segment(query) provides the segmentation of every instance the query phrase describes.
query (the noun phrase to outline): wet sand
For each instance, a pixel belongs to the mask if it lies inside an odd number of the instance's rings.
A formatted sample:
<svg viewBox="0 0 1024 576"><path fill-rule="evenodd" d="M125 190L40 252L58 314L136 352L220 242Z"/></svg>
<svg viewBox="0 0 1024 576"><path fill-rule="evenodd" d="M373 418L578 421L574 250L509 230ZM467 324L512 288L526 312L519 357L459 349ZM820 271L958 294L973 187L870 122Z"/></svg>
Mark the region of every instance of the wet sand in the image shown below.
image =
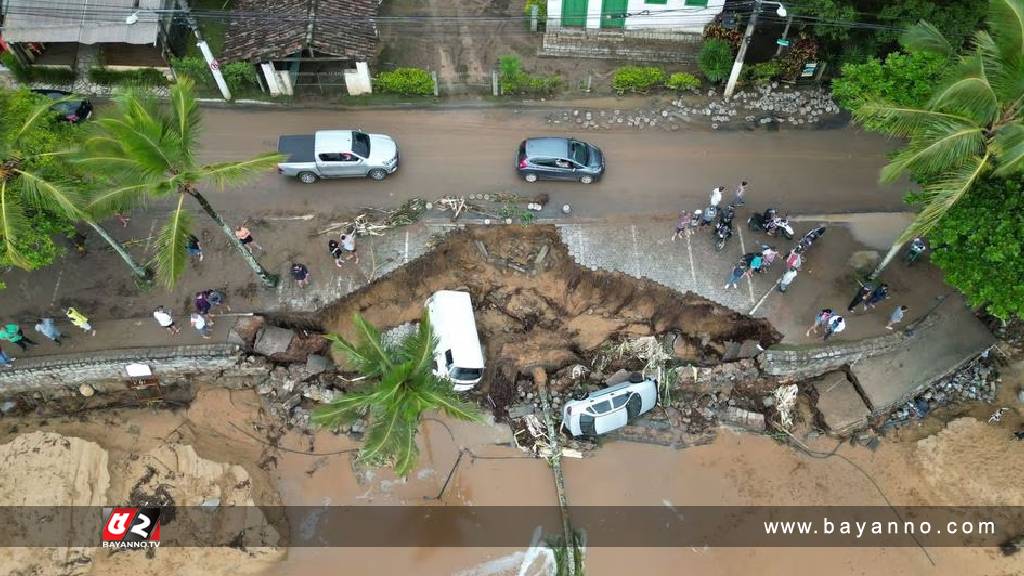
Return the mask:
<svg viewBox="0 0 1024 576"><path fill-rule="evenodd" d="M519 450L495 444L509 441L505 427L450 422L451 434L437 420L426 421L421 438L421 468L401 482L385 469L358 475L352 471L351 454L310 455L308 437L289 432L279 445L298 452L277 451L277 467L265 471L256 464L268 450L250 424L259 420L257 397L246 391L211 390L202 392L190 409L173 412L140 410L85 414L81 420L20 421L16 431L7 426L0 434L0 442L8 442L15 433L43 429L93 440L109 450L111 462L169 440L192 445L203 458L242 465L271 504L298 505L551 505L556 502L550 471L543 461L524 457ZM714 443L682 450L621 442L607 442L591 459L563 461L571 505L741 505L885 505L879 493L868 479L838 458L814 459L764 437L722 431ZM879 549L710 549L682 547L673 549L599 548L587 550L586 571L591 575L631 573L641 566L646 574L816 574L912 574L1009 576L1023 573L1024 559L1003 557L996 549L930 548L934 566L919 548ZM290 550L284 560L268 567L266 575L375 574L515 574L515 570L499 570L515 548L299 548ZM952 503L955 492L941 487L946 469L921 466L916 443L883 441L877 451L844 445L837 451L863 466L894 504L973 504L971 493ZM314 452L328 454L355 447L354 441L325 432L315 435ZM463 458L440 502L436 497L458 455L459 445L478 455L508 457L495 460ZM987 493L1006 496L1005 504L1019 503L1024 487L1018 485ZM814 448L829 452L836 442L821 439ZM985 482L986 470L972 470L976 482ZM1002 467L1022 466L1019 460L990 463ZM945 459L941 466L959 466L955 459ZM532 535L523 534L523 549Z"/></svg>

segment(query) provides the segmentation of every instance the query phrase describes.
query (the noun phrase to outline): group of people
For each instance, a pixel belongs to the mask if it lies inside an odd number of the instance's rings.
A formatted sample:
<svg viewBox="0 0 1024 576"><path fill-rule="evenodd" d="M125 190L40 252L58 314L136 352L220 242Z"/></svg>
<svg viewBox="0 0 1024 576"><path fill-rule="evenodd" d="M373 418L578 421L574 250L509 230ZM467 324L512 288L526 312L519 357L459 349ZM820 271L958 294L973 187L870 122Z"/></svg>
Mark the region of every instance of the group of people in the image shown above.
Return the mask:
<svg viewBox="0 0 1024 576"><path fill-rule="evenodd" d="M863 312L875 309L878 305L889 298L889 288L884 282L876 286L870 283L860 283L860 288L849 304L847 310L847 314L853 314L857 306L861 304ZM819 328L824 329L824 340L828 340L832 336L846 329L846 322L844 317L830 308L825 308L818 312L811 327L804 333L808 337L817 333ZM905 305L897 305L890 314L885 329L892 330L902 322L909 307Z"/></svg>
<svg viewBox="0 0 1024 576"><path fill-rule="evenodd" d="M219 290L212 289L195 292L194 309L189 318L190 326L196 330L203 339L211 339L210 330L214 323L210 316L213 309L220 306L224 306L226 310L230 311L230 307L226 302L226 295ZM173 336L180 334L180 329L177 325L171 312L163 306L158 306L151 314L160 327L164 329Z"/></svg>
<svg viewBox="0 0 1024 576"><path fill-rule="evenodd" d="M714 220L721 201L726 190L726 186L717 186L710 192L708 209L696 210L691 214L688 210L681 210L675 227L675 231L671 239L673 241L688 236L692 228L711 224ZM730 206L734 207L744 206L744 199L748 182L743 180L734 190L735 197Z"/></svg>
<svg viewBox="0 0 1024 576"><path fill-rule="evenodd" d="M339 239L328 239L328 252L335 262L336 266L343 267L346 261L351 261L356 264L359 262L359 258L355 243L356 237L355 229L351 231L341 234ZM305 288L310 283L311 275L307 265L300 262L292 262L289 274L300 288Z"/></svg>
<svg viewBox="0 0 1024 576"><path fill-rule="evenodd" d="M29 346L34 346L38 343L26 336L20 326L15 323L7 323L0 331L0 340L18 346L23 352L28 350ZM42 317L34 326L34 330L59 346L62 345L62 341L67 338L61 331L52 317ZM96 333L86 316L73 307L67 307L62 310L73 325L95 337ZM8 355L0 345L0 367L10 367L16 358Z"/></svg>

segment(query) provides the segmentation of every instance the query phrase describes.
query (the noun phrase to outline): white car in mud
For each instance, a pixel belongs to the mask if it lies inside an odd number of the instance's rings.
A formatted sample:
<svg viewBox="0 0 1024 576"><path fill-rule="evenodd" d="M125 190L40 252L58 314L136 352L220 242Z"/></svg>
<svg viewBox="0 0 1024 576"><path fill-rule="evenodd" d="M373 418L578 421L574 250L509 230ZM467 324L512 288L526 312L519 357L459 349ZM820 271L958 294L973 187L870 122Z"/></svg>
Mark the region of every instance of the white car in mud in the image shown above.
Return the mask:
<svg viewBox="0 0 1024 576"><path fill-rule="evenodd" d="M590 393L584 399L568 401L563 408L562 427L574 436L593 436L603 434L626 426L632 420L654 408L657 403L657 380L644 378L634 372L629 381Z"/></svg>

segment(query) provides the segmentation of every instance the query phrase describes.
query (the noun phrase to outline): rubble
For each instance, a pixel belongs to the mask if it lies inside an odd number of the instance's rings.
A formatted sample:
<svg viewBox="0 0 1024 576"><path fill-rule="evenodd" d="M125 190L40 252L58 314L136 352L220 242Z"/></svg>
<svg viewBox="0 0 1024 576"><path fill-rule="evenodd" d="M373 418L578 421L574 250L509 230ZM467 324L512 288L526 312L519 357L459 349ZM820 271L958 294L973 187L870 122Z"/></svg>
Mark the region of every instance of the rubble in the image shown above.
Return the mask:
<svg viewBox="0 0 1024 576"><path fill-rule="evenodd" d="M272 326L265 326L256 333L254 349L257 354L269 357L287 352L288 348L295 336L295 332L291 330Z"/></svg>
<svg viewBox="0 0 1024 576"><path fill-rule="evenodd" d="M897 428L907 424L913 420L924 418L934 409L949 405L972 402L982 402L991 404L995 399L1000 380L987 351L953 374L935 383L902 405L890 412L883 426Z"/></svg>

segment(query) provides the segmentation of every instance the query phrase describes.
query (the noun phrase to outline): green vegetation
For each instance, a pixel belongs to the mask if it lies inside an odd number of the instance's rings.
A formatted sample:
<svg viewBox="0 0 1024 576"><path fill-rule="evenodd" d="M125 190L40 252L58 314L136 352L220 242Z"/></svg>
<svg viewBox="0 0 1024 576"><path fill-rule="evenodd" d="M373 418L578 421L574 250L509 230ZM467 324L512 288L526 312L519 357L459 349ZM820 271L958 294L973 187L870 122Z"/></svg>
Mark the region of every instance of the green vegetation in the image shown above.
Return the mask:
<svg viewBox="0 0 1024 576"><path fill-rule="evenodd" d="M1021 240L1024 236L1024 183L1019 177L1011 179L985 179L949 209L930 233L929 240L932 247L931 261L944 271L946 282L960 290L973 306L985 308L990 314L1005 320L1013 316L1024 316L1024 253L1021 249Z"/></svg>
<svg viewBox="0 0 1024 576"><path fill-rule="evenodd" d="M523 70L519 57L512 55L506 55L499 58L499 82L501 93L505 95L519 94L526 95L549 95L555 92L561 85L561 80L557 75L545 76L533 76Z"/></svg>
<svg viewBox="0 0 1024 576"><path fill-rule="evenodd" d="M131 70L115 70L97 67L89 70L89 80L97 84L108 85L149 86L163 86L170 83L160 70L149 68L143 68Z"/></svg>
<svg viewBox="0 0 1024 576"><path fill-rule="evenodd" d="M533 6L538 6L538 18L542 24L543 24L547 16L547 0L526 0L524 7L524 13L527 17L531 15Z"/></svg>
<svg viewBox="0 0 1024 576"><path fill-rule="evenodd" d="M847 64L842 69L842 76L831 83L835 101L847 109L855 110L866 102L882 100L903 106L924 106L939 81L946 72L949 65L949 58L941 54L918 52L910 53L892 52L882 61L873 57L861 64Z"/></svg>
<svg viewBox="0 0 1024 576"><path fill-rule="evenodd" d="M214 209L199 187L202 183L221 187L241 183L275 166L283 157L275 152L266 153L246 160L201 164L198 155L201 114L191 80L184 78L171 86L169 106L162 105L142 92L129 88L116 96L114 110L95 122L95 134L85 142L77 163L105 180L105 190L90 199L87 206L90 211L109 212L125 210L144 204L149 199L175 198L171 211L157 238L155 261L159 280L167 287L172 287L184 271L187 260L186 240L192 229L191 214L185 207L185 199L194 200L224 233L229 242L266 285L276 285L276 278L267 273L235 236L232 229Z"/></svg>
<svg viewBox="0 0 1024 576"><path fill-rule="evenodd" d="M678 72L671 74L666 82L666 87L673 90L677 91L694 90L700 87L701 83L700 79L690 73L684 72Z"/></svg>
<svg viewBox="0 0 1024 576"><path fill-rule="evenodd" d="M231 93L233 98L262 91L257 73L254 65L248 62L234 62L223 66L221 70L226 83Z"/></svg>
<svg viewBox="0 0 1024 576"><path fill-rule="evenodd" d="M16 91L0 91L0 265L11 265L30 270L49 264L60 254L60 249L52 239L56 235L72 233L74 222L82 222L93 228L122 258L138 278L146 280L149 271L135 263L123 247L95 222L96 218L106 214L89 212L84 206L89 196L97 191L65 162L66 153L78 144L82 127L55 120L52 99L23 90Z"/></svg>
<svg viewBox="0 0 1024 576"><path fill-rule="evenodd" d="M783 66L781 62L777 60L771 60L771 61L755 64L745 68L744 73L747 82L757 85L764 85L781 76L783 70Z"/></svg>
<svg viewBox="0 0 1024 576"><path fill-rule="evenodd" d="M452 389L452 383L433 374L433 353L436 343L428 314L424 313L417 330L395 346L384 342L379 331L358 314L354 316L352 325L358 335L354 343L332 334L333 350L345 356L349 366L367 380L366 389L347 393L327 405L318 407L313 411L312 422L331 429L365 416L367 423L365 440L358 457L358 463L372 466L391 465L398 476L406 476L415 468L419 455L416 439L423 412L436 410L447 416L465 420L475 420L479 418L476 408L462 400Z"/></svg>
<svg viewBox="0 0 1024 576"><path fill-rule="evenodd" d="M869 100L855 110L856 119L886 134L907 139L908 143L894 155L881 174L882 181L893 181L907 173L921 185L922 191L915 199L924 206L912 224L904 231L879 268L885 267L899 249L901 243L931 231L953 207L987 176L1013 177L1024 171L1024 81L1024 0L992 0L986 29L976 32L973 46L961 53L933 26L923 22L908 29L902 39L908 51L935 54L954 60L948 72L924 105L902 105L882 99Z"/></svg>
<svg viewBox="0 0 1024 576"><path fill-rule="evenodd" d="M665 84L665 73L658 67L624 66L616 69L613 74L612 85L613 89L620 94L627 93L647 93L651 88Z"/></svg>
<svg viewBox="0 0 1024 576"><path fill-rule="evenodd" d="M70 68L60 67L22 66L10 51L0 54L0 62L9 69L18 81L27 84L33 82L56 85L65 85L73 83L76 77L75 71Z"/></svg>
<svg viewBox="0 0 1024 576"><path fill-rule="evenodd" d="M406 67L380 73L375 81L375 87L379 92L406 95L433 95L434 88L432 76L425 69Z"/></svg>
<svg viewBox="0 0 1024 576"><path fill-rule="evenodd" d="M727 41L720 39L710 39L705 41L698 56L698 65L707 80L713 83L720 83L729 76L733 62L733 54L731 46Z"/></svg>
<svg viewBox="0 0 1024 576"><path fill-rule="evenodd" d="M172 58L171 65L174 70L179 77L184 76L188 77L195 83L196 87L202 90L216 90L216 84L207 64L202 56L187 56L179 58Z"/></svg>

